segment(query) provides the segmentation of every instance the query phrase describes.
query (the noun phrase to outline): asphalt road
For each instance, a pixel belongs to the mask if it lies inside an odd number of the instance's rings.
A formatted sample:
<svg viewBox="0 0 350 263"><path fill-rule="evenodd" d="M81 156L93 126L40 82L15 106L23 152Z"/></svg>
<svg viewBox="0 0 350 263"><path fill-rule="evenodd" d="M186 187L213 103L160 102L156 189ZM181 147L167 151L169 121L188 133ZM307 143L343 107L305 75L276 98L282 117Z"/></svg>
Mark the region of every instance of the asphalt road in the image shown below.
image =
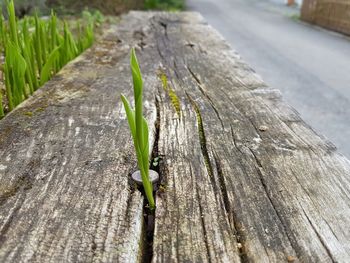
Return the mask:
<svg viewBox="0 0 350 263"><path fill-rule="evenodd" d="M298 111L306 122L312 126L317 133L323 135L337 146L340 152L350 158L350 39L339 34L334 33L303 23L292 18L292 15L298 11L266 0L187 0L188 9L200 12L212 26L216 28L240 54L243 58L271 87L281 90L284 99Z"/></svg>

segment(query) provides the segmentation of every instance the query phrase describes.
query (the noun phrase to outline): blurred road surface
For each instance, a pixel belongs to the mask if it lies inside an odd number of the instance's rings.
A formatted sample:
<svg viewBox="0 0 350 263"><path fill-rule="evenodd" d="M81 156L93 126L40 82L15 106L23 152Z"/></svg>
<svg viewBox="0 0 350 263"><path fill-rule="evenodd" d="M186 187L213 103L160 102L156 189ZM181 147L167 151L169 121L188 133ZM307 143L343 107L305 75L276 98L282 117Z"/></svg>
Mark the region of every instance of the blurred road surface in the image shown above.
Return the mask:
<svg viewBox="0 0 350 263"><path fill-rule="evenodd" d="M302 23L293 18L299 11L295 8L290 8L269 0L187 0L188 10L199 11L211 25L215 27L228 41L232 46L243 58L271 87L281 90L284 98L288 103L298 110L304 120L309 124L320 134L324 135L337 146L340 152L350 158L350 38Z"/></svg>

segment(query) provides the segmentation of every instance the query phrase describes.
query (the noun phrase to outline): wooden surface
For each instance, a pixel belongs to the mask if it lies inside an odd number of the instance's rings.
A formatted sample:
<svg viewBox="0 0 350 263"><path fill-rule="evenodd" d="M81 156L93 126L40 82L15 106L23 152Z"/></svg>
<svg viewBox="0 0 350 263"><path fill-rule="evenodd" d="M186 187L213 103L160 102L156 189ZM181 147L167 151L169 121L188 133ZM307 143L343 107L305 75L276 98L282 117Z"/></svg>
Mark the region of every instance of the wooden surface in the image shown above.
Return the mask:
<svg viewBox="0 0 350 263"><path fill-rule="evenodd" d="M279 91L270 89L240 58L214 29L207 25L198 13L152 13L132 12L123 18L121 23L107 32L101 41L75 61L66 66L63 71L21 106L0 121L0 262L136 262L153 252L153 262L350 262L350 162L336 151L334 146L316 133L300 119L298 113L282 101ZM119 96L121 92L131 99L132 93L129 66L129 51L132 46L136 46L145 85L145 109L150 128L152 151L162 158L159 164L161 184L156 196L155 226L152 252L145 244L146 229L143 218L143 199L139 191L133 189L127 177L136 167L136 161L124 111Z"/></svg>

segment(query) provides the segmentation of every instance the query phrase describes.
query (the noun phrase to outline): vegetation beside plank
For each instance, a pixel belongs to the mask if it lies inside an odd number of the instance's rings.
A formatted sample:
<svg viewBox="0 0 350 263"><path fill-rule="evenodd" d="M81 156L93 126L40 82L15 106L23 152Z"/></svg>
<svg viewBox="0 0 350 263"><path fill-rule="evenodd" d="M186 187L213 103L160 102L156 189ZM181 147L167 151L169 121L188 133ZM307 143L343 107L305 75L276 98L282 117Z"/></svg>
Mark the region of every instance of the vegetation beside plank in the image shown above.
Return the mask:
<svg viewBox="0 0 350 263"><path fill-rule="evenodd" d="M13 109L46 82L66 64L92 45L94 38L94 25L101 22L101 14L94 16L90 14L84 13L85 22L77 23L75 31L77 31L77 38L73 37L67 22L59 20L53 11L48 19L41 19L37 15L18 20L15 14L15 8L12 0L7 3L7 7L8 21L0 14L0 50L4 57L4 62L1 68L3 72L2 77L5 88L0 90L0 118Z"/></svg>
<svg viewBox="0 0 350 263"><path fill-rule="evenodd" d="M185 9L185 0L146 0L145 3L145 8L148 9L156 9L161 10L174 11L181 10Z"/></svg>

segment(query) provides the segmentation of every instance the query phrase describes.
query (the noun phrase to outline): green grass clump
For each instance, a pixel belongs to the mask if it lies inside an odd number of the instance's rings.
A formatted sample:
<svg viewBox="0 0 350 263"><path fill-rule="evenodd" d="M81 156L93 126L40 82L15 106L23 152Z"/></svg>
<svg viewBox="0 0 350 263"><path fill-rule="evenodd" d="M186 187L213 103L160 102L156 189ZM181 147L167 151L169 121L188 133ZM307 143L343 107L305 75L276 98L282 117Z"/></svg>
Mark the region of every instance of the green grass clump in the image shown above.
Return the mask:
<svg viewBox="0 0 350 263"><path fill-rule="evenodd" d="M153 196L153 188L152 184L149 179L149 136L148 125L146 120L143 116L142 109L142 98L143 84L141 72L139 66L134 49L132 49L131 54L131 69L133 81L134 91L135 110L132 109L128 100L121 94L121 97L126 113L133 140L139 167L146 196L148 200L150 208L153 209L155 208L155 204Z"/></svg>
<svg viewBox="0 0 350 263"><path fill-rule="evenodd" d="M4 65L1 67L3 71L5 90L4 94L0 94L0 118L13 109L24 100L30 96L33 92L46 82L66 64L92 45L94 38L94 25L101 20L100 16L91 15L88 20L82 25L79 24L77 30L77 38L74 37L67 23L59 20L53 11L48 19L43 20L36 15L33 17L26 17L22 20L18 20L15 15L15 9L13 0L8 0L7 5L8 20L5 21L0 9L0 52L3 52L5 58Z"/></svg>
<svg viewBox="0 0 350 263"><path fill-rule="evenodd" d="M185 8L185 1L183 0L146 0L145 3L145 8L148 9L156 9L160 10L173 11L184 10Z"/></svg>

